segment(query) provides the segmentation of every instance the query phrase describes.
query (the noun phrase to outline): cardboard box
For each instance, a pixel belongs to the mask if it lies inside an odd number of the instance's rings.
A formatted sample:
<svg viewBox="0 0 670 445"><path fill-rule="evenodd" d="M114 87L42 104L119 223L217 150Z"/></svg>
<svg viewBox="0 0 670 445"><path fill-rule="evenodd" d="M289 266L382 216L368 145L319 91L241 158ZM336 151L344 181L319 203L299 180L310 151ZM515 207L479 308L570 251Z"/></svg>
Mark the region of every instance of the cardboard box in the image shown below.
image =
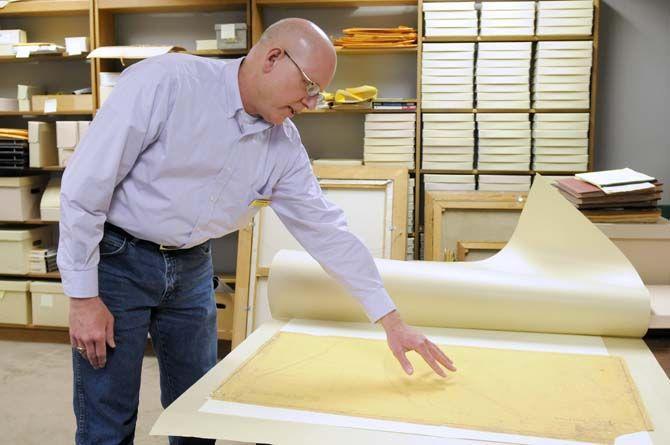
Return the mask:
<svg viewBox="0 0 670 445"><path fill-rule="evenodd" d="M57 141L59 165L65 167L69 159L74 153L79 141L79 125L78 121L56 121L57 137Z"/></svg>
<svg viewBox="0 0 670 445"><path fill-rule="evenodd" d="M31 306L29 292L29 282L16 280L4 280L0 282L0 323L27 325L31 323Z"/></svg>
<svg viewBox="0 0 670 445"><path fill-rule="evenodd" d="M12 98L0 98L0 112L18 112L19 110L19 103L18 99Z"/></svg>
<svg viewBox="0 0 670 445"><path fill-rule="evenodd" d="M32 324L38 326L61 327L68 327L69 323L69 299L64 293L61 282L37 281L30 282L30 288L32 304Z"/></svg>
<svg viewBox="0 0 670 445"><path fill-rule="evenodd" d="M119 78L122 73L112 72L101 72L99 75L99 99L100 105L101 107L111 93Z"/></svg>
<svg viewBox="0 0 670 445"><path fill-rule="evenodd" d="M48 100L55 101L55 109L47 111L50 112L55 112L80 111L84 113L91 113L93 108L92 94L86 94L76 95L72 94L65 94L61 95L34 95L32 98L32 107L35 112L45 112L45 105L49 105Z"/></svg>
<svg viewBox="0 0 670 445"><path fill-rule="evenodd" d="M0 230L0 274L29 274L30 254L31 250L36 247L45 247L52 244L54 235L52 226L46 226L24 227L18 226L3 226Z"/></svg>
<svg viewBox="0 0 670 445"><path fill-rule="evenodd" d="M25 221L29 219L39 219L39 205L42 194L46 186L49 177L45 175L33 175L35 176L11 177L0 177L0 214L0 220L5 221Z"/></svg>
<svg viewBox="0 0 670 445"><path fill-rule="evenodd" d="M78 55L84 53L89 52L89 37L66 37L65 40L66 52L70 55Z"/></svg>
<svg viewBox="0 0 670 445"><path fill-rule="evenodd" d="M28 122L29 140L29 165L33 168L37 168L58 165L58 152L56 142L56 128L55 123L35 121Z"/></svg>
<svg viewBox="0 0 670 445"><path fill-rule="evenodd" d="M670 221L661 217L656 224L630 223L621 224L605 223L599 223L595 224L621 251L625 255L635 268L645 284L650 285L670 285Z"/></svg>
<svg viewBox="0 0 670 445"><path fill-rule="evenodd" d="M234 23L232 24L216 24L215 29L217 37L217 48L222 50L241 49L247 49L247 27L246 23Z"/></svg>
<svg viewBox="0 0 670 445"><path fill-rule="evenodd" d="M60 197L61 177L52 177L49 181L41 199L40 206L40 216L43 221L60 221Z"/></svg>
<svg viewBox="0 0 670 445"><path fill-rule="evenodd" d="M8 44L27 43L27 36L25 30L15 29L10 30L0 30L0 44Z"/></svg>

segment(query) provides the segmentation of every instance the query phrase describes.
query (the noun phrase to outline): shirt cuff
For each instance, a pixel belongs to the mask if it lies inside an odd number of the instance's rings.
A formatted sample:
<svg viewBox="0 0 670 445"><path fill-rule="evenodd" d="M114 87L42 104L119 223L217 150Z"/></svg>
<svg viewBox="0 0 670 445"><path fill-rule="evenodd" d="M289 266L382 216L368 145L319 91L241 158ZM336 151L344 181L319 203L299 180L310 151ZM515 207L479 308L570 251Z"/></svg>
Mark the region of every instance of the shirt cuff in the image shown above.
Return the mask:
<svg viewBox="0 0 670 445"><path fill-rule="evenodd" d="M68 296L74 298L89 298L98 296L98 272L97 267L81 271L67 270L60 270L64 292Z"/></svg>
<svg viewBox="0 0 670 445"><path fill-rule="evenodd" d="M387 292L384 288L380 288L380 289L367 293L359 298L360 303L362 304L363 308L371 322L375 323L381 318L397 308Z"/></svg>

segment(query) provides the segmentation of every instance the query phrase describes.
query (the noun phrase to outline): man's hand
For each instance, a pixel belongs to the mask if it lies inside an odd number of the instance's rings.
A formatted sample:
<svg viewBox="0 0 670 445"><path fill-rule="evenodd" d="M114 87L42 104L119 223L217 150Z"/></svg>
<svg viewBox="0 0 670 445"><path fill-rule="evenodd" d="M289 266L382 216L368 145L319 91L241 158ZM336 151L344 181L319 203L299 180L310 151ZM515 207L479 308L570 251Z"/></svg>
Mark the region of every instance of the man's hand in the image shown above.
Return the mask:
<svg viewBox="0 0 670 445"><path fill-rule="evenodd" d="M392 311L379 320L386 332L389 347L408 375L412 374L414 370L410 362L405 355L408 351L414 351L421 355L424 359L439 376L446 377L446 374L440 364L451 371L456 371L454 364L436 345L431 342L422 334L411 328L404 323L396 311Z"/></svg>
<svg viewBox="0 0 670 445"><path fill-rule="evenodd" d="M111 313L99 297L91 298L70 298L69 323L69 329L71 344L80 354L88 360L95 369L104 368L107 354L106 345L115 348L114 335L114 319Z"/></svg>

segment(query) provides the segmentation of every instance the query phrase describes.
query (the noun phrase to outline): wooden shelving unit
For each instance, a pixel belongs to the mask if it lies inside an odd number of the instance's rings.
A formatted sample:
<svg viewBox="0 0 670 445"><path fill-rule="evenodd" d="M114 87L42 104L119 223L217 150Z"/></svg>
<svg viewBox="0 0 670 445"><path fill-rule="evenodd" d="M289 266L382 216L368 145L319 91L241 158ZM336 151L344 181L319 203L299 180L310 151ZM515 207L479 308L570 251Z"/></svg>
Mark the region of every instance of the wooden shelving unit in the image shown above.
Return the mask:
<svg viewBox="0 0 670 445"><path fill-rule="evenodd" d="M0 17L17 16L56 16L79 15L88 15L90 10L90 4L89 0L30 0L11 3L4 8L0 9Z"/></svg>
<svg viewBox="0 0 670 445"><path fill-rule="evenodd" d="M59 280L61 277L58 272L53 272L49 273L38 273L20 274L16 274L6 273L0 274L0 278L4 277L5 278L11 277L12 278L36 279L46 279Z"/></svg>
<svg viewBox="0 0 670 445"><path fill-rule="evenodd" d="M56 62L79 61L86 60L86 54L76 55L61 54L59 55L34 55L30 57L26 58L18 58L14 56L0 56L0 63L20 63L43 62Z"/></svg>
<svg viewBox="0 0 670 445"><path fill-rule="evenodd" d="M241 7L246 5L246 0L151 0L147 1L135 0L97 0L97 8L101 11L115 13L144 13L196 11L210 11Z"/></svg>
<svg viewBox="0 0 670 445"><path fill-rule="evenodd" d="M70 111L62 111L54 113L47 113L35 111L23 112L18 111L16 112L0 112L0 116L16 117L20 117L22 116L26 117L37 116L52 116L85 115L89 115L93 114L93 110L74 110Z"/></svg>
<svg viewBox="0 0 670 445"><path fill-rule="evenodd" d="M408 54L417 53L418 48L416 45L411 47L385 48L347 48L337 47L336 50L337 54L342 55L372 55L395 54Z"/></svg>

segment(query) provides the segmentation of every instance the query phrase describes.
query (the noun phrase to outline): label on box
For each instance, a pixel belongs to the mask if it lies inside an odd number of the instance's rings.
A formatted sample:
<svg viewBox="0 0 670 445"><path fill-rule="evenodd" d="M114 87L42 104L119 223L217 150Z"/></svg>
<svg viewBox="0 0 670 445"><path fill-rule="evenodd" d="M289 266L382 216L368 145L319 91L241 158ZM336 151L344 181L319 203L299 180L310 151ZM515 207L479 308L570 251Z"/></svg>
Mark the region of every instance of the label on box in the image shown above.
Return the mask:
<svg viewBox="0 0 670 445"><path fill-rule="evenodd" d="M49 294L46 294L41 296L40 302L40 306L42 307L46 307L50 308L53 307L53 295Z"/></svg>
<svg viewBox="0 0 670 445"><path fill-rule="evenodd" d="M44 107L44 112L47 113L55 113L57 110L57 99L55 98L49 98L45 100Z"/></svg>
<svg viewBox="0 0 670 445"><path fill-rule="evenodd" d="M21 46L17 46L19 47L16 47L16 58L29 58L31 52L30 47Z"/></svg>

